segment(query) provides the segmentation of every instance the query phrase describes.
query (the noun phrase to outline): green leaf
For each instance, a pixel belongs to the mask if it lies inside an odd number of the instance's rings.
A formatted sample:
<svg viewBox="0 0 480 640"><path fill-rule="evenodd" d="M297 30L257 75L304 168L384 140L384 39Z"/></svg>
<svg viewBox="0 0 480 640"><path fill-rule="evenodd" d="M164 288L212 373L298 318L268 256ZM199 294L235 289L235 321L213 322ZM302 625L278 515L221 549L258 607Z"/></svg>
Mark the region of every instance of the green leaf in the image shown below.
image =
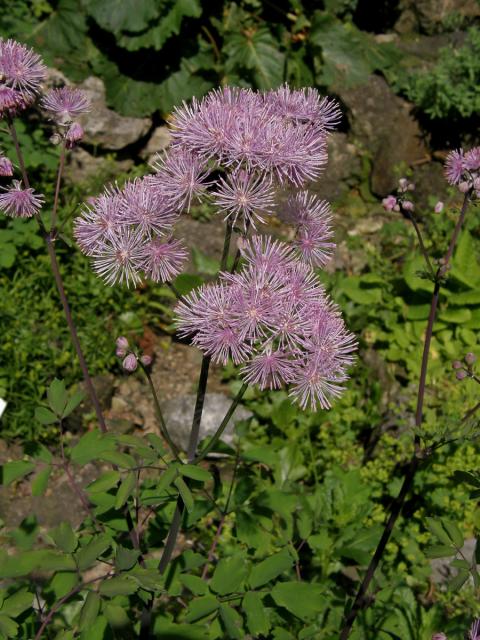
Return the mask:
<svg viewBox="0 0 480 640"><path fill-rule="evenodd" d="M101 595L108 597L113 597L119 595L130 595L136 592L139 587L137 582L131 577L126 575L122 576L117 576L109 579L101 583L99 591Z"/></svg>
<svg viewBox="0 0 480 640"><path fill-rule="evenodd" d="M35 419L42 424L47 425L55 423L59 421L59 417L52 412L48 409L44 407L37 407L34 413Z"/></svg>
<svg viewBox="0 0 480 640"><path fill-rule="evenodd" d="M253 77L256 87L260 89L268 89L282 85L285 61L285 54L279 50L279 44L266 27L251 27L251 28L235 31L225 36L222 52L226 57L225 68L227 73L236 73L243 68L253 71Z"/></svg>
<svg viewBox="0 0 480 640"><path fill-rule="evenodd" d="M263 604L261 594L251 591L246 593L242 601L242 608L246 615L248 629L252 635L267 635L270 628Z"/></svg>
<svg viewBox="0 0 480 640"><path fill-rule="evenodd" d="M470 576L470 572L466 570L460 570L456 576L449 582L449 589L454 592L459 590L463 586Z"/></svg>
<svg viewBox="0 0 480 640"><path fill-rule="evenodd" d="M178 469L182 476L195 480L203 482L206 482L212 479L211 474L206 470L200 467L193 465L185 464L178 467Z"/></svg>
<svg viewBox="0 0 480 640"><path fill-rule="evenodd" d="M230 558L221 559L216 566L210 585L212 589L221 596L239 591L242 584L246 578L248 573L248 564L243 556L238 555Z"/></svg>
<svg viewBox="0 0 480 640"><path fill-rule="evenodd" d="M310 42L321 51L321 57L323 64L319 79L322 84L338 86L353 86L367 82L371 73L376 70L384 70L398 63L401 57L400 50L390 43L378 44L372 35L359 30L350 22L342 22L336 19L329 13L316 11L313 17L310 35Z"/></svg>
<svg viewBox="0 0 480 640"><path fill-rule="evenodd" d="M156 491L160 494L168 488L171 484L178 474L178 469L177 465L170 465L167 469L162 475L156 487Z"/></svg>
<svg viewBox="0 0 480 640"><path fill-rule="evenodd" d="M107 619L110 626L114 629L121 629L127 627L130 623L129 618L124 608L112 602L106 602L106 603L103 609L103 612Z"/></svg>
<svg viewBox="0 0 480 640"><path fill-rule="evenodd" d="M228 638L237 640L241 640L245 637L242 626L242 619L238 612L230 606L226 604L221 604L219 608L220 616Z"/></svg>
<svg viewBox="0 0 480 640"><path fill-rule="evenodd" d="M117 492L115 502L115 509L120 509L127 501L129 497L134 490L136 485L136 476L134 472L127 473L120 486Z"/></svg>
<svg viewBox="0 0 480 640"><path fill-rule="evenodd" d="M18 625L12 619L5 615L0 613L0 635L5 638L14 638L18 637Z"/></svg>
<svg viewBox="0 0 480 640"><path fill-rule="evenodd" d="M191 251L192 255L192 259L195 266L199 273L207 275L216 275L220 268L220 264L218 260L210 257L195 247L192 247Z"/></svg>
<svg viewBox="0 0 480 640"><path fill-rule="evenodd" d="M267 558L254 567L251 572L249 580L250 586L255 589L263 585L277 577L292 566L293 560L291 556L286 551L282 551Z"/></svg>
<svg viewBox="0 0 480 640"><path fill-rule="evenodd" d="M14 578L27 575L37 570L48 571L70 571L76 568L73 559L70 555L61 554L55 551L45 549L43 550L37 550L27 551L11 556L5 553L0 556L0 578Z"/></svg>
<svg viewBox="0 0 480 640"><path fill-rule="evenodd" d="M82 436L78 443L73 448L71 451L71 460L82 467L93 460L100 459L105 452L116 450L115 438L110 434L103 434L97 429L95 429Z"/></svg>
<svg viewBox="0 0 480 640"><path fill-rule="evenodd" d="M429 558L438 558L451 557L455 552L454 548L450 544L449 546L445 545L431 545L425 549L425 555Z"/></svg>
<svg viewBox="0 0 480 640"><path fill-rule="evenodd" d="M466 286L474 289L479 287L480 281L480 267L477 258L476 244L471 234L468 230L463 230L458 241L452 263L452 268L450 272L451 277L457 280Z"/></svg>
<svg viewBox="0 0 480 640"><path fill-rule="evenodd" d="M443 322L455 324L462 324L467 322L471 320L472 314L470 310L465 308L461 309L453 309L449 308L442 311L438 314L438 319Z"/></svg>
<svg viewBox="0 0 480 640"><path fill-rule="evenodd" d="M92 626L96 619L100 610L101 600L100 596L94 591L89 591L85 600L80 614L79 627L80 630L88 629Z"/></svg>
<svg viewBox="0 0 480 640"><path fill-rule="evenodd" d="M107 491L113 487L117 485L121 477L119 472L114 470L110 470L103 473L99 478L92 482L86 487L86 491L93 494L97 493L101 493Z"/></svg>
<svg viewBox="0 0 480 640"><path fill-rule="evenodd" d="M203 618L218 610L219 604L215 597L210 595L207 595L202 597L194 599L190 602L188 609L188 613L185 619L188 622L194 622Z"/></svg>
<svg viewBox="0 0 480 640"><path fill-rule="evenodd" d="M196 18L200 17L202 10L201 3L197 0L175 0L169 11L166 7L162 13L161 18L156 25L152 26L142 34L137 36L123 35L118 40L119 45L131 51L136 51L142 48L153 48L156 50L160 50L168 39L173 35L179 35L181 26L184 17L192 17Z"/></svg>
<svg viewBox="0 0 480 640"><path fill-rule="evenodd" d="M462 533L457 524L451 521L442 520L442 524L450 539L457 548L460 549L464 546L464 537Z"/></svg>
<svg viewBox="0 0 480 640"><path fill-rule="evenodd" d="M51 535L55 543L60 549L66 553L73 553L76 549L78 545L78 541L76 536L69 522L62 522L56 529L52 530Z"/></svg>
<svg viewBox="0 0 480 640"><path fill-rule="evenodd" d="M32 607L34 599L34 595L26 589L21 589L7 598L3 603L1 607L1 613L15 618L31 607Z"/></svg>
<svg viewBox="0 0 480 640"><path fill-rule="evenodd" d="M100 2L93 0L88 0L86 7L88 12L101 27L116 34L122 31L136 32L141 31L149 27L149 23L158 16L159 10L159 4L154 0L103 0Z"/></svg>
<svg viewBox="0 0 480 640"><path fill-rule="evenodd" d="M183 502L188 512L192 512L194 506L194 502L193 497L188 487L181 477L177 477L174 483L177 488L179 492Z"/></svg>
<svg viewBox="0 0 480 640"><path fill-rule="evenodd" d="M63 412L63 418L69 416L82 401L86 397L83 391L79 390L74 393L70 396L68 400L65 408Z"/></svg>
<svg viewBox="0 0 480 640"><path fill-rule="evenodd" d="M298 617L305 620L311 618L323 610L327 603L325 595L325 588L318 584L294 581L288 582L280 582L276 583L271 591L271 595L277 605L282 606Z"/></svg>
<svg viewBox="0 0 480 640"><path fill-rule="evenodd" d="M130 455L122 452L110 450L102 453L99 459L109 462L121 468L130 468L135 467L137 463L134 458Z"/></svg>
<svg viewBox="0 0 480 640"><path fill-rule="evenodd" d="M94 538L85 546L78 551L76 556L78 565L80 570L83 571L90 567L97 559L100 556L111 546L112 540L106 535Z"/></svg>
<svg viewBox="0 0 480 640"><path fill-rule="evenodd" d="M201 596L207 594L208 588L206 582L201 578L197 576L186 574L181 574L179 577L180 582L195 595Z"/></svg>
<svg viewBox="0 0 480 640"><path fill-rule="evenodd" d="M32 472L35 468L35 464L29 461L19 460L18 461L6 462L2 467L2 484L6 486Z"/></svg>
<svg viewBox="0 0 480 640"><path fill-rule="evenodd" d="M38 472L33 479L31 484L32 496L38 497L44 495L45 492L48 485L48 481L52 470L52 466L48 466Z"/></svg>
<svg viewBox="0 0 480 640"><path fill-rule="evenodd" d="M438 540L444 544L449 545L451 544L451 540L449 536L443 527L441 522L438 522L434 519L430 517L426 517L425 521L428 529L432 534L438 538Z"/></svg>
<svg viewBox="0 0 480 640"><path fill-rule="evenodd" d="M119 571L123 571L131 569L135 564L139 556L139 551L134 549L128 549L119 545L117 548L115 558L115 566Z"/></svg>
<svg viewBox="0 0 480 640"><path fill-rule="evenodd" d="M192 274L182 273L174 280L174 284L176 289L180 295L184 296L186 295L195 288L199 286L203 283L203 279L200 276Z"/></svg>
<svg viewBox="0 0 480 640"><path fill-rule="evenodd" d="M51 409L59 418L63 415L68 399L68 395L66 390L64 381L55 378L50 385L47 391L47 398Z"/></svg>

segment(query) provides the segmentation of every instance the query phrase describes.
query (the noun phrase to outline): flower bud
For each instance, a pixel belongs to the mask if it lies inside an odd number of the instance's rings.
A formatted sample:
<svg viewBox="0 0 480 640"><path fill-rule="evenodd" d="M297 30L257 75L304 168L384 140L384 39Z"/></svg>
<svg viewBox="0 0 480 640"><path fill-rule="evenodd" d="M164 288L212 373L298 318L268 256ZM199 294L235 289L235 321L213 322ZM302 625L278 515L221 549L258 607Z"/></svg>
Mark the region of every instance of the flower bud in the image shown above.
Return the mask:
<svg viewBox="0 0 480 640"><path fill-rule="evenodd" d="M385 210L388 211L392 211L397 203L396 199L393 195L389 195L389 196L385 198L382 200L382 204Z"/></svg>
<svg viewBox="0 0 480 640"><path fill-rule="evenodd" d="M395 212L400 212L400 206L399 204L395 204L395 207L394 205L393 209Z"/></svg>
<svg viewBox="0 0 480 640"><path fill-rule="evenodd" d="M66 135L66 139L69 147L72 147L83 138L84 133L83 129L79 123L74 122L69 128Z"/></svg>
<svg viewBox="0 0 480 640"><path fill-rule="evenodd" d="M57 146L62 143L62 138L58 133L54 133L49 139L52 144L56 146Z"/></svg>
<svg viewBox="0 0 480 640"><path fill-rule="evenodd" d="M466 378L467 377L467 373L464 369L457 371L456 376L457 380L462 380Z"/></svg>
<svg viewBox="0 0 480 640"><path fill-rule="evenodd" d="M152 362L152 357L148 355L142 355L140 358L141 363L145 366L150 366Z"/></svg>
<svg viewBox="0 0 480 640"><path fill-rule="evenodd" d="M0 176L2 176L9 177L13 175L13 166L11 161L6 157L0 157Z"/></svg>
<svg viewBox="0 0 480 640"><path fill-rule="evenodd" d="M131 353L127 355L123 361L122 365L125 370L129 372L134 372L137 368L137 357L132 353Z"/></svg>
<svg viewBox="0 0 480 640"><path fill-rule="evenodd" d="M407 190L410 191L415 191L416 185L415 187L415 183L412 182L408 184Z"/></svg>
<svg viewBox="0 0 480 640"><path fill-rule="evenodd" d="M407 191L408 185L408 180L405 178L401 178L398 182L399 191L402 192L403 192Z"/></svg>
<svg viewBox="0 0 480 640"><path fill-rule="evenodd" d="M440 213L442 212L444 207L444 203L442 201L438 201L435 206L434 208L434 212L436 213Z"/></svg>
<svg viewBox="0 0 480 640"><path fill-rule="evenodd" d="M123 357L126 355L127 351L128 350L118 347L116 349L116 353L117 357Z"/></svg>
<svg viewBox="0 0 480 640"><path fill-rule="evenodd" d="M463 366L462 362L456 360L452 362L452 368L455 369L461 369Z"/></svg>
<svg viewBox="0 0 480 640"><path fill-rule="evenodd" d="M466 181L462 181L458 186L459 190L463 193L467 193L470 189L471 187L471 183Z"/></svg>
<svg viewBox="0 0 480 640"><path fill-rule="evenodd" d="M472 352L470 352L466 354L464 359L467 365L471 366L472 365L475 363L477 358L476 357Z"/></svg>
<svg viewBox="0 0 480 640"><path fill-rule="evenodd" d="M432 635L431 640L448 640L447 636L442 632L440 632Z"/></svg>
<svg viewBox="0 0 480 640"><path fill-rule="evenodd" d="M116 345L118 348L125 349L125 350L128 349L129 345L128 339L125 337L123 336L119 336L116 341Z"/></svg>
<svg viewBox="0 0 480 640"><path fill-rule="evenodd" d="M411 212L413 212L415 207L414 208L414 204L411 201L407 200L405 201L404 201L402 205L404 210Z"/></svg>
<svg viewBox="0 0 480 640"><path fill-rule="evenodd" d="M480 177L476 177L473 182L473 185L476 191L480 190Z"/></svg>

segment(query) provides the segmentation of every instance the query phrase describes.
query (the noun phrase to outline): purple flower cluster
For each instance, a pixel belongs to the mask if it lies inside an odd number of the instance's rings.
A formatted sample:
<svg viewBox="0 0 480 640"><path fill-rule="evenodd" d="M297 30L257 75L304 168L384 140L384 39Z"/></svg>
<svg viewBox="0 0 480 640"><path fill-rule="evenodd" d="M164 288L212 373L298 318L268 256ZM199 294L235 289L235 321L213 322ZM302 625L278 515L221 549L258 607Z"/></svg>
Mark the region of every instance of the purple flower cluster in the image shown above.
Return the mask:
<svg viewBox="0 0 480 640"><path fill-rule="evenodd" d="M340 119L340 112L335 102L321 97L315 89L292 90L285 86L276 90L260 93L247 89L225 88L210 92L207 96L175 110L172 120L173 148L188 150L195 158L224 173L213 192L214 202L223 214L235 224L239 222L245 227L263 221L262 215L272 212L274 191L280 187L301 187L308 181L316 179L327 162L327 135Z"/></svg>
<svg viewBox="0 0 480 640"><path fill-rule="evenodd" d="M340 116L335 103L323 98L313 89L293 91L283 87L275 91L257 93L250 90L227 88L209 93L205 98L175 111L172 124L173 142L171 148L154 162L155 174L129 184L121 191L111 188L94 200L94 204L86 207L76 223L76 237L83 252L93 258L94 268L109 284L139 282L142 276L163 282L173 279L179 272L186 256L183 246L172 237L173 226L182 210L188 210L194 202L207 197L236 227L245 230L264 220L263 215L273 212L276 191L287 186L296 187L317 176L327 160L326 147L327 135ZM305 261L314 266L324 266L333 249L330 211L327 204L302 191L289 198L281 215L296 228L295 245ZM51 110L62 99L49 102Z"/></svg>
<svg viewBox="0 0 480 640"><path fill-rule="evenodd" d="M4 212L7 216L27 218L36 215L42 207L44 200L43 195L35 193L34 189L30 188L24 188L20 181L14 180L12 186L4 190L5 192L0 194L0 210Z"/></svg>
<svg viewBox="0 0 480 640"><path fill-rule="evenodd" d="M242 364L242 378L249 383L272 389L288 384L291 396L304 408L330 408L332 399L341 395L343 382L348 378L347 369L352 362L356 344L353 334L348 332L338 310L328 297L310 266L300 259L294 248L267 237L255 236L250 240L244 242L241 249L244 266L237 274L222 273L218 283L205 285L184 298L176 307L178 331L180 336L192 336L192 342L216 362L224 364L231 358L235 364Z"/></svg>
<svg viewBox="0 0 480 640"><path fill-rule="evenodd" d="M0 39L0 115L13 115L31 105L40 91L40 87L46 76L46 69L39 55L29 48L11 39L7 40Z"/></svg>
<svg viewBox="0 0 480 640"><path fill-rule="evenodd" d="M476 197L480 197L480 147L475 147L465 153L462 149L453 151L448 154L445 164L445 175L448 182L452 185L456 185L462 193L466 193L472 190L476 193Z"/></svg>
<svg viewBox="0 0 480 640"><path fill-rule="evenodd" d="M93 259L93 268L110 286L117 283L136 284L141 280L142 274L156 282L170 281L180 272L187 257L187 253L181 242L172 238L173 226L180 213L177 200L164 193L159 182L152 175L126 183L123 189L112 187L106 189L103 194L91 200L90 204L85 206L81 216L76 219L74 233L81 250Z"/></svg>

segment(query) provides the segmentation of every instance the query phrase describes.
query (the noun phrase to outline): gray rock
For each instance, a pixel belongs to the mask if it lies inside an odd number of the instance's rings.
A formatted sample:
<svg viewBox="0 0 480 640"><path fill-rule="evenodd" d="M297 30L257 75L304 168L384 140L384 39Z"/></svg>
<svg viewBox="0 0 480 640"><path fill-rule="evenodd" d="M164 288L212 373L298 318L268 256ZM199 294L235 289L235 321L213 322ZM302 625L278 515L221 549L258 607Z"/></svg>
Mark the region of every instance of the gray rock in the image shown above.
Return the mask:
<svg viewBox="0 0 480 640"><path fill-rule="evenodd" d="M138 118L121 116L107 107L105 87L101 79L93 76L86 79L79 87L83 91L89 96L92 104L91 111L83 117L82 122L85 131L84 142L110 150L118 150L136 142L148 132L151 126L151 118Z"/></svg>
<svg viewBox="0 0 480 640"><path fill-rule="evenodd" d="M358 152L355 146L349 142L345 133L338 132L330 135L328 142L328 151L329 157L328 164L320 178L310 185L310 189L320 197L329 201L333 201L338 199L348 191L350 186L358 181L359 176L361 172L361 160Z"/></svg>
<svg viewBox="0 0 480 640"><path fill-rule="evenodd" d="M418 123L411 114L411 104L395 95L383 78L372 74L368 83L356 87L341 89L339 93L349 111L352 139L371 152L373 159L373 167L371 175L371 189L377 196L387 196L396 186L398 176L395 171L395 167L403 163L411 165L423 160L427 157L427 152Z"/></svg>
<svg viewBox="0 0 480 640"><path fill-rule="evenodd" d="M93 177L97 177L104 174L106 183L111 176L115 176L122 171L127 171L133 166L134 162L130 159L126 159L119 161L115 161L110 158L102 156L95 156L84 149L80 147L76 147L68 153L65 174L66 178L72 182L82 182L87 181Z"/></svg>
<svg viewBox="0 0 480 640"><path fill-rule="evenodd" d="M467 19L469 20L480 16L480 5L477 0L401 0L400 6L401 14L394 28L399 32L406 33L414 29L427 33L435 33L444 30L445 23L450 18L457 20Z"/></svg>
<svg viewBox="0 0 480 640"><path fill-rule="evenodd" d="M168 126L160 126L155 129L149 139L146 145L139 154L141 158L146 159L149 163L153 160L156 154L161 152L167 148L171 141L171 135Z"/></svg>
<svg viewBox="0 0 480 640"><path fill-rule="evenodd" d="M172 438L177 446L183 450L187 449L196 398L194 394L190 394L171 399L164 404L164 416ZM213 435L216 431L228 410L231 404L231 399L220 393L211 393L206 395L200 430L200 440ZM242 406L238 406L220 439L230 446L233 442L234 436L234 426L239 421L248 419L253 414Z"/></svg>

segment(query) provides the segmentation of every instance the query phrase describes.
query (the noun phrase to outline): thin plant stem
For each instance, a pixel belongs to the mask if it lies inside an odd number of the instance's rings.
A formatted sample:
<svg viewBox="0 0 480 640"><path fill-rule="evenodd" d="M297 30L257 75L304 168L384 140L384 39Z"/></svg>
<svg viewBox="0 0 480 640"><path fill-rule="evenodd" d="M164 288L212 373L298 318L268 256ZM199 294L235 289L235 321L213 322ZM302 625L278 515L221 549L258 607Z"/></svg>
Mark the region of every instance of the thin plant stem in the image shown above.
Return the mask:
<svg viewBox="0 0 480 640"><path fill-rule="evenodd" d="M147 379L154 402L155 410L160 430L164 438L167 442L171 450L177 461L182 462L179 450L173 441L166 425L157 393L150 374L148 370L140 360L140 365Z"/></svg>
<svg viewBox="0 0 480 640"><path fill-rule="evenodd" d="M26 188L30 188L30 184L23 156L19 142L14 122L12 118L9 118L8 123L8 128L13 142L18 160L23 181Z"/></svg>
<svg viewBox="0 0 480 640"><path fill-rule="evenodd" d="M203 460L214 447L220 438L228 424L233 414L245 393L248 387L247 383L244 382L231 404L226 414L216 432L211 438L206 446L196 457L193 462L196 464Z"/></svg>
<svg viewBox="0 0 480 640"><path fill-rule="evenodd" d="M215 535L208 553L207 559L203 568L201 578L205 581L208 571L208 567L212 562L216 547L217 547L229 508L230 500L232 495L237 473L240 458L239 449L237 450L234 468L224 509L222 511L219 523Z"/></svg>
<svg viewBox="0 0 480 640"><path fill-rule="evenodd" d="M187 459L189 463L194 462L200 434L200 428L207 386L211 357L204 355L202 360L193 417L191 430L187 450ZM185 510L186 509L179 495L177 502L173 518L170 526L165 545L158 567L159 572L163 575L171 559L176 542L180 529ZM228 261L233 225L229 219L226 226L224 242L221 259L220 271L225 271Z"/></svg>
<svg viewBox="0 0 480 640"><path fill-rule="evenodd" d="M52 620L53 617L65 602L81 591L86 586L99 580L105 579L111 576L111 574L107 574L102 576L98 576L88 581L82 583L73 588L53 605L49 612L43 621L34 638L34 640L41 640L43 633Z"/></svg>
<svg viewBox="0 0 480 640"><path fill-rule="evenodd" d="M432 265L427 251L424 243L422 234L419 226L414 216L410 211L403 210L408 218L412 223L415 230L421 251L426 263L431 276L435 279L435 271Z"/></svg>
<svg viewBox="0 0 480 640"><path fill-rule="evenodd" d="M79 361L87 391L94 408L100 429L103 433L107 433L107 429L98 397L94 388L92 380L89 373L88 368L79 340L76 328L66 295L54 247L54 241L48 234L45 238L48 253L50 258L51 266L57 288L71 336L72 341Z"/></svg>
<svg viewBox="0 0 480 640"><path fill-rule="evenodd" d="M55 235L58 208L59 200L59 196L62 178L65 164L66 148L66 137L62 144L60 158L58 168L56 184L55 189L54 200L52 212L50 233Z"/></svg>
<svg viewBox="0 0 480 640"><path fill-rule="evenodd" d="M43 223L40 218L36 216L46 244L52 271L55 281L75 350L79 361L87 391L95 411L100 429L104 434L107 429L100 405L99 400L92 382L79 340L75 324L70 309L59 267L54 246L54 239L51 232L45 232ZM8 120L9 131L13 141L20 168L25 186L29 188L30 184L24 160L13 119ZM60 160L57 182L57 187L59 186L62 172L60 166L63 162ZM56 199L58 207L58 194Z"/></svg>
<svg viewBox="0 0 480 640"><path fill-rule="evenodd" d="M349 613L345 616L344 623L340 636L340 640L346 640L350 635L354 622L361 611L368 607L369 602L367 596L368 589L378 567L396 523L401 513L407 497L412 486L422 458L419 435L415 434L415 448L412 458L405 468L403 482L399 494L392 504L389 515L379 542L358 590ZM423 349L415 416L415 427L420 427L423 420L423 411L429 355L431 342L438 304L441 282L448 268L461 229L464 221L469 201L469 192L464 197L463 204L442 264L436 273Z"/></svg>

